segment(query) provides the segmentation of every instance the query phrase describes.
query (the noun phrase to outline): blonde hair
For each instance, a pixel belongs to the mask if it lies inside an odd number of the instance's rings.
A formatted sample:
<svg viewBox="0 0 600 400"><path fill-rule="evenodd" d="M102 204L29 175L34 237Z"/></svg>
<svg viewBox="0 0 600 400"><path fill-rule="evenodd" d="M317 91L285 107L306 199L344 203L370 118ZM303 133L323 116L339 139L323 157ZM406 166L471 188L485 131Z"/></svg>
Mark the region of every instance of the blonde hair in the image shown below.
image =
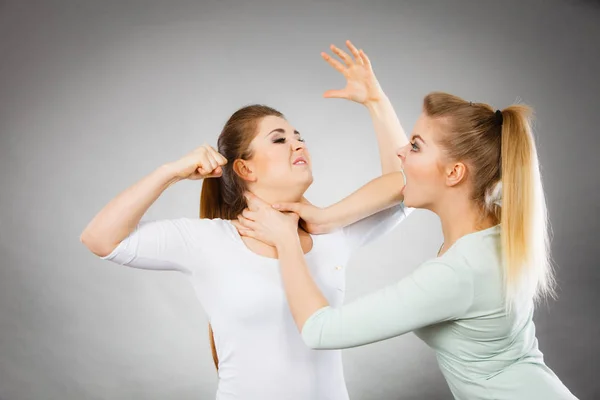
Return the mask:
<svg viewBox="0 0 600 400"><path fill-rule="evenodd" d="M501 243L506 306L509 311L517 298L539 300L548 296L554 297L554 276L549 254L549 237L547 212L535 142L531 127L532 110L528 105L514 104L497 113L487 104L469 102L448 93L435 92L425 96L423 109L426 115L440 120L445 127L440 143L450 160L461 160L467 164L473 189L472 200L482 209L484 217L492 215L501 225Z"/></svg>

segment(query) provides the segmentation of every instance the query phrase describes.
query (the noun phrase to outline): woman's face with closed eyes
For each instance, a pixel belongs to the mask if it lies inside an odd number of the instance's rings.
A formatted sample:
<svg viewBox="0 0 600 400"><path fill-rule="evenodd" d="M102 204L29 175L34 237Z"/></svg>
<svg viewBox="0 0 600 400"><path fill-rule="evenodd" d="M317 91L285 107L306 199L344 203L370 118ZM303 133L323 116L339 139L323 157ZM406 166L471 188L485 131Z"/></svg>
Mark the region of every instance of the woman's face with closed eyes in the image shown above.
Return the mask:
<svg viewBox="0 0 600 400"><path fill-rule="evenodd" d="M252 158L243 161L244 165L241 171L250 186L263 190L278 191L287 190L304 193L313 180L310 155L302 137L286 119L275 116L267 116L262 119L258 126L257 133L250 145L252 152Z"/></svg>

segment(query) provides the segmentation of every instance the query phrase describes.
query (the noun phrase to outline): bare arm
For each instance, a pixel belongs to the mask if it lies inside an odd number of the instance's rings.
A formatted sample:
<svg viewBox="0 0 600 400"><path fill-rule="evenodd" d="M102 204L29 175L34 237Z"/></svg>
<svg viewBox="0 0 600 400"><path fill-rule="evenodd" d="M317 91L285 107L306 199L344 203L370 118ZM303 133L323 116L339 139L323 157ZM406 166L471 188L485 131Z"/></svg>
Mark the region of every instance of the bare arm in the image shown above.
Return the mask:
<svg viewBox="0 0 600 400"><path fill-rule="evenodd" d="M296 203L289 203L273 204L273 208L282 211L293 212L299 215L309 232L316 234L330 232L339 228L345 227L381 211L399 204L403 199L402 190L405 184L403 172L392 172L376 178L370 181L348 196L334 204L325 208L318 208L307 201Z"/></svg>
<svg viewBox="0 0 600 400"><path fill-rule="evenodd" d="M473 300L473 285L471 276L462 270L440 262L432 261L425 263L403 279L336 309L331 307L310 275L298 238L292 235L293 231L289 230L290 234L280 234L276 246L281 269L282 278L290 310L305 343L313 349L339 349L359 346L398 336L423 327L460 317L470 306Z"/></svg>
<svg viewBox="0 0 600 400"><path fill-rule="evenodd" d="M377 138L380 156L381 165L383 174L400 171L402 167L401 161L397 154L398 149L404 146L408 143L408 139L402 127L395 111L390 101L386 96L382 94L379 100L369 102L365 104L371 116Z"/></svg>
<svg viewBox="0 0 600 400"><path fill-rule="evenodd" d="M226 159L209 146L204 145L198 148L177 161L163 165L121 193L109 202L89 223L80 236L81 242L93 253L101 257L108 255L123 240L133 231L143 216L149 208L169 186L183 179L190 179L195 180L205 178L220 176L222 171L220 166L226 163Z"/></svg>
<svg viewBox="0 0 600 400"><path fill-rule="evenodd" d="M124 239L133 231L143 216L149 208L169 186L181 180L168 165L163 165L152 172L114 198L94 217L81 234L80 240L91 252L101 257L105 257Z"/></svg>
<svg viewBox="0 0 600 400"><path fill-rule="evenodd" d="M265 202L251 194L247 194L248 207L240 217L240 233L245 236L252 237L274 246L277 251L282 279L291 313L307 345L313 348L347 348L369 343L400 335L421 327L457 318L467 310L472 301L472 277L468 269L458 265L452 266L437 260L425 263L407 277L376 292L336 309L332 308L314 280L307 265L297 231L298 214L292 213L283 213L275 211Z"/></svg>
<svg viewBox="0 0 600 400"><path fill-rule="evenodd" d="M281 211L289 211L297 213L303 221L305 228L312 233L326 233L338 228L347 226L398 204L403 200L402 192L405 182L401 161L398 155L398 150L408 144L408 140L392 105L377 81L369 59L363 51L357 48L348 40L346 43L354 58L332 44L330 48L342 60L344 64L324 52L320 54L329 64L346 78L347 84L345 88L340 90L329 90L324 93L325 98L343 98L362 104L368 109L372 119L378 143L383 176L374 179L340 201L324 209L315 207L304 199L299 203L276 204L272 206ZM385 222L385 218L376 218L376 221L368 221L352 230L360 235L379 222ZM393 213L386 212L387 216L396 217Z"/></svg>
<svg viewBox="0 0 600 400"><path fill-rule="evenodd" d="M372 119L378 143L382 172L384 174L401 170L402 166L397 154L398 149L406 145L408 140L395 111L390 101L383 91L375 75L369 58L362 50L358 50L349 40L345 42L354 58L332 44L330 48L342 60L344 64L322 52L322 56L329 64L346 78L347 84L345 88L340 90L329 90L323 95L328 98L344 98L364 105L368 110Z"/></svg>
<svg viewBox="0 0 600 400"><path fill-rule="evenodd" d="M335 228L344 227L400 203L403 199L401 191L404 185L404 178L402 172L392 172L372 180L348 196L336 203L328 207L324 210Z"/></svg>

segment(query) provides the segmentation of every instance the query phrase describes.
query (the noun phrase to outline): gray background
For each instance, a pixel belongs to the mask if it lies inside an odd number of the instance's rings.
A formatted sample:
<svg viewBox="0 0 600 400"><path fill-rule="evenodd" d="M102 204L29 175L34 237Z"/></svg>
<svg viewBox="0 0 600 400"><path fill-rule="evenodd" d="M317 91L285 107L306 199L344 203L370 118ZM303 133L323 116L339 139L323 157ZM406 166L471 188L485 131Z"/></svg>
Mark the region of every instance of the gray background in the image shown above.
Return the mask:
<svg viewBox="0 0 600 400"><path fill-rule="evenodd" d="M164 162L173 160L205 142L215 145L220 128L232 112L247 103L265 103L281 110L305 137L313 156L315 181L306 197L323 206L338 200L380 173L377 149L367 110L352 102L320 97L326 89L341 88L345 81L319 57L320 52L349 38L369 54L379 79L409 133L419 113L423 96L431 90L442 90L501 108L519 100L537 109L536 131L554 234L553 255L558 268L560 299L538 309L536 320L540 345L548 364L581 399L600 398L598 367L600 325L595 305L600 299L597 238L599 193L598 164L600 6L587 1L383 1L367 2L97 1L0 1L0 399L212 399L217 385L208 344L205 315L184 278L176 273L134 270L98 260L79 243L79 233L98 210L115 195ZM411 334L344 353L347 383L352 399L448 399L451 395L436 365L432 352ZM442 241L437 217L425 211L417 211L396 231L360 251L348 272L348 301L400 277L434 254ZM148 212L147 218L197 216L200 182L182 182L170 188Z"/></svg>

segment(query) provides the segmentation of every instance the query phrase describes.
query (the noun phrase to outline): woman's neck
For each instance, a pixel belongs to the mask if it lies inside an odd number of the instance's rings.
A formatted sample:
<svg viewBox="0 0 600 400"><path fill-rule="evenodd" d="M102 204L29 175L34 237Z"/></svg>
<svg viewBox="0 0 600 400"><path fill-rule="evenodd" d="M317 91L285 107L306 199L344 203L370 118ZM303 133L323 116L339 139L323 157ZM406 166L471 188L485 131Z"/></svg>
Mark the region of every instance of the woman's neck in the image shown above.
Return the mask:
<svg viewBox="0 0 600 400"><path fill-rule="evenodd" d="M258 197L266 203L271 204L297 202L301 201L304 192L299 190L282 189L280 190L253 188L249 189L254 195Z"/></svg>
<svg viewBox="0 0 600 400"><path fill-rule="evenodd" d="M436 212L440 218L444 240L443 244L438 255L442 255L446 251L459 239L465 235L489 228L497 224L492 216L483 216L482 210L471 201L457 201L455 202L445 202L450 206L437 210Z"/></svg>
<svg viewBox="0 0 600 400"><path fill-rule="evenodd" d="M265 202L269 204L287 203L300 202L303 196L304 192L299 190L294 191L289 189L275 190L270 189L250 188L249 190L256 196ZM307 231L304 230L299 223L298 226L298 231L299 235L303 235L310 236Z"/></svg>

